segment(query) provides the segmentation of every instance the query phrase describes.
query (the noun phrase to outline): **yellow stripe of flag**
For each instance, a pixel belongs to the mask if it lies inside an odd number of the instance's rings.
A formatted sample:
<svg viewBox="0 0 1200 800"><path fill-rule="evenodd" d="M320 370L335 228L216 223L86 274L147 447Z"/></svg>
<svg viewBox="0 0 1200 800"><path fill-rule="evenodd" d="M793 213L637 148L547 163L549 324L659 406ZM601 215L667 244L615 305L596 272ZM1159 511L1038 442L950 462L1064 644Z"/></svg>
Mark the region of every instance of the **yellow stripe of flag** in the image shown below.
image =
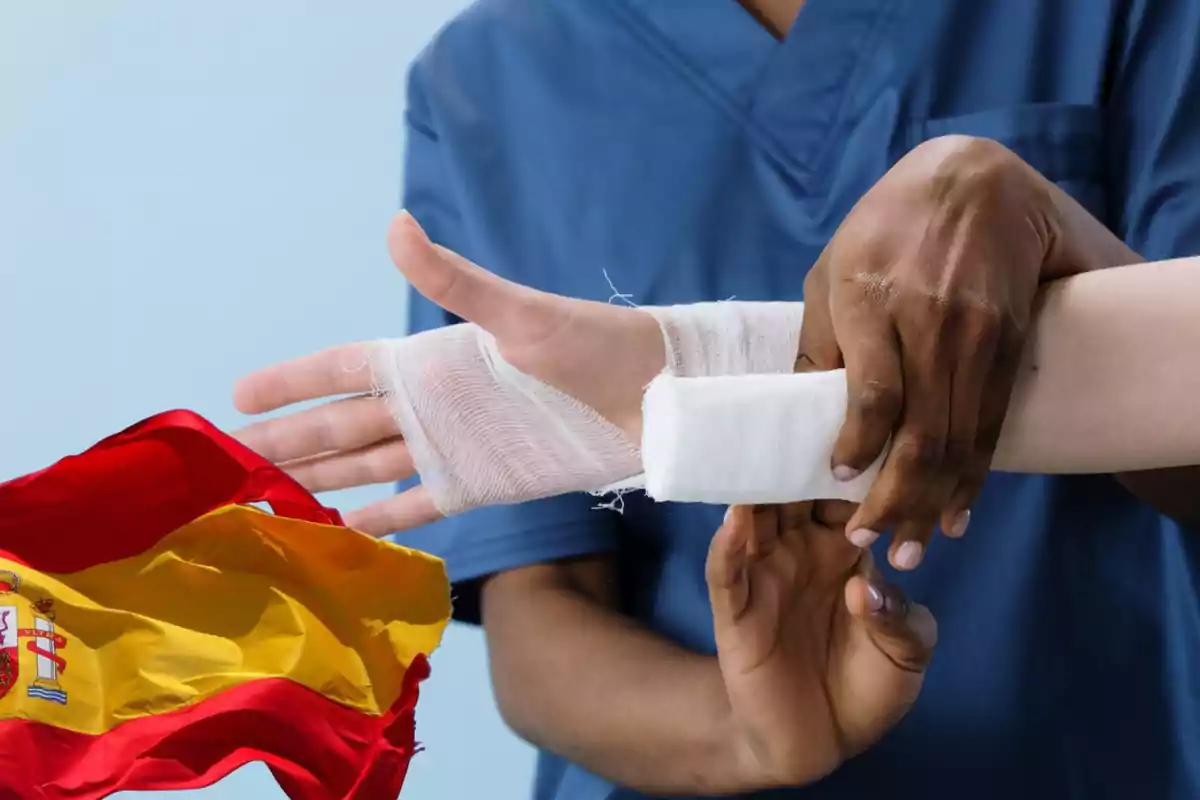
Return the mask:
<svg viewBox="0 0 1200 800"><path fill-rule="evenodd" d="M246 506L227 506L178 529L138 555L65 574L46 574L0 559L0 568L20 576L17 590L0 594L0 609L15 609L18 630L28 635L40 615L62 639L56 653L65 667L54 676L68 702L55 704L14 689L0 699L0 718L26 718L82 733L99 734L124 721L186 707L235 686L262 678L285 677L351 708L377 716L397 699L406 667L418 653L430 653L437 647L451 611L444 566L439 559L341 528L270 515ZM26 646L34 637L23 635L17 652L22 685L35 681L39 655Z"/></svg>

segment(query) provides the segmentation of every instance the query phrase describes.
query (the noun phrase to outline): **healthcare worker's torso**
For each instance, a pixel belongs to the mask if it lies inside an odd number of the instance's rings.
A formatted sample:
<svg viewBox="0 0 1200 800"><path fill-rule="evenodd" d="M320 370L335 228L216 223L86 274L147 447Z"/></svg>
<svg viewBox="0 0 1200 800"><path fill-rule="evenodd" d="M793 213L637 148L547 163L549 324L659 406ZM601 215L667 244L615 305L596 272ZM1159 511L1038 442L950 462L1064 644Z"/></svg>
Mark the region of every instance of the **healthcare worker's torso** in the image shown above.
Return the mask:
<svg viewBox="0 0 1200 800"><path fill-rule="evenodd" d="M956 132L998 139L1077 198L1149 259L1200 252L1200 2L1193 0L808 0L786 41L777 42L732 0L483 0L444 30L415 64L410 82L405 204L437 240L509 278L564 294L606 301L616 290L640 304L800 298L804 275L853 203L905 152L927 138ZM920 701L883 742L818 785L777 794L797 798L1197 798L1200 789L1200 531L1180 531L1106 477L1064 479L995 475L984 490L965 541L938 540L916 573L892 576L913 598L930 605L940 622L940 644ZM516 507L485 509L423 529L401 540L446 556L465 618L476 613L471 579L528 564L593 553L616 553L631 614L665 636L702 652L714 651L703 566L709 539L721 521L722 508L658 505L628 496L624 515L594 510L594 497L567 497ZM537 800L595 800L639 797L550 754L539 756ZM416 329L447 323L441 313L417 297L410 312Z"/></svg>

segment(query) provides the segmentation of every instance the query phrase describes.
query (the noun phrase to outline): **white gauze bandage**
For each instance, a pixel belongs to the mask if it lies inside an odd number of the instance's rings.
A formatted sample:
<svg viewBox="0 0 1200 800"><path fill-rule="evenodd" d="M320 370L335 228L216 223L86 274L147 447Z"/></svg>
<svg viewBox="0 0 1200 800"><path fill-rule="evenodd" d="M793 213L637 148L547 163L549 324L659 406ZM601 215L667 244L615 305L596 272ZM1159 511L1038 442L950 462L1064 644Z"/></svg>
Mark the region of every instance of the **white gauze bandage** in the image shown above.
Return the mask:
<svg viewBox="0 0 1200 800"><path fill-rule="evenodd" d="M642 308L656 318L662 330L667 351L665 374L678 377L738 376L742 375L792 373L797 355L804 304L793 302L727 302Z"/></svg>
<svg viewBox="0 0 1200 800"><path fill-rule="evenodd" d="M752 375L736 378L680 378L664 374L653 381L644 396L642 450L644 490L655 500L725 504L761 504L827 499L861 502L878 471L883 457L856 479L843 483L834 479L831 466L834 445L845 416L847 393L845 370L799 374Z"/></svg>
<svg viewBox="0 0 1200 800"><path fill-rule="evenodd" d="M647 397L648 461L626 434L586 404L510 366L499 354L493 337L472 324L461 324L373 345L370 362L378 393L387 399L421 478L440 512L447 515L486 505L520 502L577 491L595 492L645 486L654 499L708 502L754 502L760 495L778 496L780 476L765 475L760 441L797 439L789 453L804 451L829 433L805 433L805 397L788 396L795 410L786 414L772 405L783 402L783 393L727 392L749 376L785 376L793 372L803 308L800 303L729 302L642 308L659 322L666 351L666 368ZM720 446L689 451L696 440L711 439L714 424L724 425ZM726 406L689 402L705 388L726 399ZM738 396L745 433L739 435L728 403ZM793 477L785 488L806 498L834 490L797 488ZM689 456L723 450L722 464ZM722 475L739 472L740 482L728 483ZM829 414L813 418L816 425L827 426ZM780 426L767 435L769 418ZM829 404L808 402L814 412ZM827 453L804 458L823 458L828 473Z"/></svg>
<svg viewBox="0 0 1200 800"><path fill-rule="evenodd" d="M377 393L385 397L398 424L419 475L439 511L446 516L482 506L520 502L605 486L641 471L638 447L627 435L587 405L509 365L498 352L494 337L473 324L460 324L373 344L370 361Z"/></svg>

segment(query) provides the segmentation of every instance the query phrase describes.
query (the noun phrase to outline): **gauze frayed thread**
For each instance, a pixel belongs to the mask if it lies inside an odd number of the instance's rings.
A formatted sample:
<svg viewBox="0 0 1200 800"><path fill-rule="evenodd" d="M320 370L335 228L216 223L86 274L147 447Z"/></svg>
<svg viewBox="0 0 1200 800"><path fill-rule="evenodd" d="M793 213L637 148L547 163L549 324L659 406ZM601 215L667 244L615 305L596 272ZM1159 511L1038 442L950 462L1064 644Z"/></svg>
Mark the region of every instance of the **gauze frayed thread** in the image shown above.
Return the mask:
<svg viewBox="0 0 1200 800"><path fill-rule="evenodd" d="M666 356L664 370L660 378L699 378L704 377L788 374L793 372L797 355L804 307L802 302L767 302L724 301L666 306L646 306L638 308L656 318L662 333ZM617 482L589 491L596 496L615 495L614 502L600 506L619 511L623 506L623 495L631 491L648 489L644 457L643 469L636 474ZM666 502L674 499L661 492L647 491L653 499ZM650 471L661 476L664 464L650 464ZM660 481L655 488L670 487L673 483ZM659 417L655 422L660 428L666 421Z"/></svg>
<svg viewBox="0 0 1200 800"><path fill-rule="evenodd" d="M385 399L402 432L417 471L439 511L447 516L481 506L521 502L574 492L617 493L644 486L642 455L639 445L590 406L514 368L503 359L493 337L473 324L465 323L371 345L369 361L377 394ZM802 303L726 302L639 308L659 322L665 350L666 376L681 378L792 373L803 311Z"/></svg>

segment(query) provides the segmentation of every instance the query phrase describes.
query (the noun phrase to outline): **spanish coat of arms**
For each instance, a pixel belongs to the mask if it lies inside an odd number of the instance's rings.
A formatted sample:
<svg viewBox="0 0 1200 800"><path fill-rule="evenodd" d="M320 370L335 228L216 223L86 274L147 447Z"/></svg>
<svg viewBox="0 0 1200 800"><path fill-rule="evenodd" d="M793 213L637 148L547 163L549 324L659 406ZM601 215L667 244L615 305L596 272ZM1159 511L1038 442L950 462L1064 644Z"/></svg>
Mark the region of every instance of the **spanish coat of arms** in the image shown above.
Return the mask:
<svg viewBox="0 0 1200 800"><path fill-rule="evenodd" d="M23 639L25 649L35 654L35 677L26 688L27 697L66 705L67 697L59 682L59 678L66 668L66 662L60 653L67 645L66 638L56 630L54 604L51 598L38 599L27 603L25 613L21 615L22 605L4 601L25 600L20 594L21 584L20 576L10 570L0 570L0 699L8 695L20 679L20 650ZM31 627L21 627L21 623L26 620L33 623Z"/></svg>

